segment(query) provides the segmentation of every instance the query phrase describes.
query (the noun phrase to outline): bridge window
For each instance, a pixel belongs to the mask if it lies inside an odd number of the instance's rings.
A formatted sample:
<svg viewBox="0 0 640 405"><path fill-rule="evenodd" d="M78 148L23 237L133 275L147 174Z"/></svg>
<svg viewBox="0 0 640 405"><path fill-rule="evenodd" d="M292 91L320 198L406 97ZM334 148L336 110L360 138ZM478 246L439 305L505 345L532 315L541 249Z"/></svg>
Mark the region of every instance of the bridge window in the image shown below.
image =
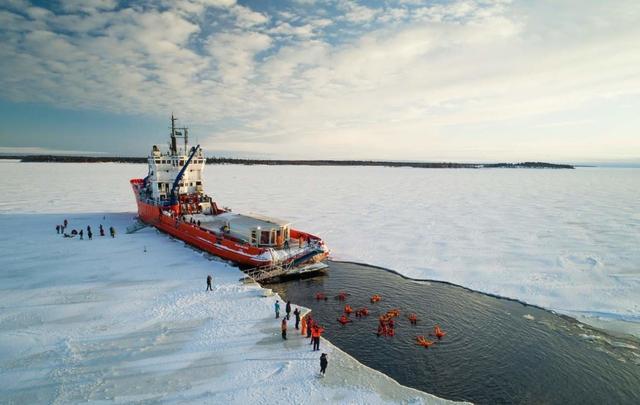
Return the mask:
<svg viewBox="0 0 640 405"><path fill-rule="evenodd" d="M270 231L262 231L261 233L260 244L263 245L268 245L270 242Z"/></svg>

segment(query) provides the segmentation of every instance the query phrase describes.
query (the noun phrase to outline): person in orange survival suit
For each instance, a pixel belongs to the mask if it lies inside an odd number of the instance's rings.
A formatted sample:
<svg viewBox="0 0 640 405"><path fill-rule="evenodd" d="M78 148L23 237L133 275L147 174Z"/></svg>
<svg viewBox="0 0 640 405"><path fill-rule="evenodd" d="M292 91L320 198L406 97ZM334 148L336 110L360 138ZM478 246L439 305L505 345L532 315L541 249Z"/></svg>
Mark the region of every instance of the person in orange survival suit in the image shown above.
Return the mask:
<svg viewBox="0 0 640 405"><path fill-rule="evenodd" d="M319 350L321 333L322 334L324 332L324 328L323 328L319 325L315 324L312 328L313 349L313 351L315 351Z"/></svg>

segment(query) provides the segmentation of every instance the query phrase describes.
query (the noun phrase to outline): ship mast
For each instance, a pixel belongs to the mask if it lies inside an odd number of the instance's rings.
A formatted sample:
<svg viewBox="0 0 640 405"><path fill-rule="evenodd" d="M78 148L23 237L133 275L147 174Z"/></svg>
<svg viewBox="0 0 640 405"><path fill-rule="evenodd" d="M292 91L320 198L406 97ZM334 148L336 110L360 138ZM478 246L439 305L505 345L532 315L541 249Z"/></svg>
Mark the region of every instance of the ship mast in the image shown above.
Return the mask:
<svg viewBox="0 0 640 405"><path fill-rule="evenodd" d="M175 124L176 118L175 118L172 113L171 120L171 140L170 151L172 155L176 155L177 153L176 132Z"/></svg>
<svg viewBox="0 0 640 405"><path fill-rule="evenodd" d="M175 123L177 120L172 113L171 120L171 136L170 151L172 155L177 155L177 137L183 137L184 141L184 154L188 154L188 128L184 127L180 128L176 127Z"/></svg>

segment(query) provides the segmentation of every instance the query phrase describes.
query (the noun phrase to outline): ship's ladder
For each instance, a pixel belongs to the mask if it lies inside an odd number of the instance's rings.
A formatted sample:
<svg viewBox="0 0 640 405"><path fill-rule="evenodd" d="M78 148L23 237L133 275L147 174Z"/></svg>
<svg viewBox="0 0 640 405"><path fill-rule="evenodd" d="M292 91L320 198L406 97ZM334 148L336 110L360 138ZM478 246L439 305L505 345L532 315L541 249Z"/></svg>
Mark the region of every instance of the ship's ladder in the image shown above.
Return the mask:
<svg viewBox="0 0 640 405"><path fill-rule="evenodd" d="M149 225L144 223L138 219L134 224L129 225L126 229L126 233L129 234L134 233L148 226Z"/></svg>
<svg viewBox="0 0 640 405"><path fill-rule="evenodd" d="M281 276L285 274L289 271L291 267L291 263L285 265L281 264L273 264L261 266L245 270L244 271L245 274L256 282L259 282Z"/></svg>

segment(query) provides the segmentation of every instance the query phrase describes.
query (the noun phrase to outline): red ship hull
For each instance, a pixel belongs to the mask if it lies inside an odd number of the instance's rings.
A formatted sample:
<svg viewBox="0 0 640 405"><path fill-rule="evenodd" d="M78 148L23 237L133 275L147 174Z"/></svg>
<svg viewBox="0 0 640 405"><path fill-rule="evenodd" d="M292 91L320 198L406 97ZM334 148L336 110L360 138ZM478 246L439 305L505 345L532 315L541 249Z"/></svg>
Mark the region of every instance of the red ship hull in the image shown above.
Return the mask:
<svg viewBox="0 0 640 405"><path fill-rule="evenodd" d="M143 184L143 179L134 179L130 181L136 198L139 220L154 227L197 248L226 260L232 261L244 268L266 266L274 264L274 259L265 257L268 249L258 247L229 238L218 235L211 231L191 223L179 220L180 210L179 205L169 206L161 206L150 204L140 200L139 195L140 188ZM317 236L291 229L291 238L297 239L302 238L308 241L321 240ZM319 257L315 257L316 261L326 259L328 253Z"/></svg>

